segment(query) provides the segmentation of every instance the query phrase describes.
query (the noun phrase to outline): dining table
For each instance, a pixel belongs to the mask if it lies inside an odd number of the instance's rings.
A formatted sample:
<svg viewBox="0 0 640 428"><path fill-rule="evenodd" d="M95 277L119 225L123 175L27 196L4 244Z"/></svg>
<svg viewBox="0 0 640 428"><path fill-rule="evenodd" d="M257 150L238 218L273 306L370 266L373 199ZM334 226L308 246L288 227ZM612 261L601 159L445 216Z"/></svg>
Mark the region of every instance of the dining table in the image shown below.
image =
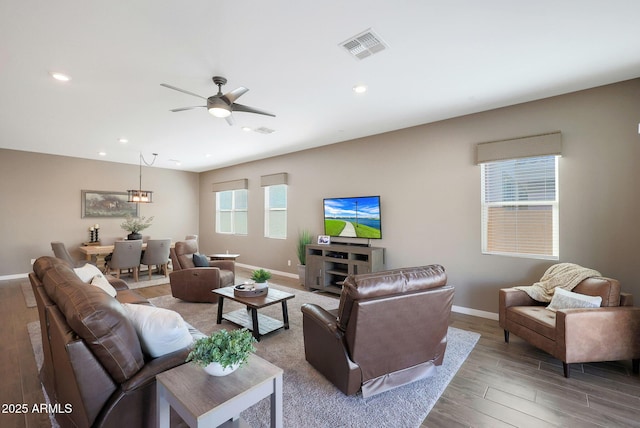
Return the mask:
<svg viewBox="0 0 640 428"><path fill-rule="evenodd" d="M112 253L114 249L115 245L96 245L93 243L88 244L84 244L79 247L80 252L84 255L86 260L91 261L99 265L104 262L104 257ZM143 250L146 249L147 244L143 242L142 247ZM171 244L171 248L175 248L175 244L173 241Z"/></svg>

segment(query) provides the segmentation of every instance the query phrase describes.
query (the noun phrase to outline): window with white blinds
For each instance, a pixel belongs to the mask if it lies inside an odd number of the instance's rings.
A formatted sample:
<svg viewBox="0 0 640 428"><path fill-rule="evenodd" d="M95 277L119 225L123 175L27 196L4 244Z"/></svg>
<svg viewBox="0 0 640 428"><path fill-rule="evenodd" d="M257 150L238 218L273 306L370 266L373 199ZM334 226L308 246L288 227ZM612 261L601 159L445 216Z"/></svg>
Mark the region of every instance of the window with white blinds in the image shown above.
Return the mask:
<svg viewBox="0 0 640 428"><path fill-rule="evenodd" d="M287 235L287 184L264 186L265 192L265 237L280 239L286 239Z"/></svg>
<svg viewBox="0 0 640 428"><path fill-rule="evenodd" d="M542 156L496 161L481 164L482 186L482 253L494 254L558 260L559 256L558 209L558 155Z"/></svg>
<svg viewBox="0 0 640 428"><path fill-rule="evenodd" d="M247 235L248 211L248 203L247 199L248 193L247 189L237 189L235 190L228 190L216 192L216 232L223 234Z"/></svg>

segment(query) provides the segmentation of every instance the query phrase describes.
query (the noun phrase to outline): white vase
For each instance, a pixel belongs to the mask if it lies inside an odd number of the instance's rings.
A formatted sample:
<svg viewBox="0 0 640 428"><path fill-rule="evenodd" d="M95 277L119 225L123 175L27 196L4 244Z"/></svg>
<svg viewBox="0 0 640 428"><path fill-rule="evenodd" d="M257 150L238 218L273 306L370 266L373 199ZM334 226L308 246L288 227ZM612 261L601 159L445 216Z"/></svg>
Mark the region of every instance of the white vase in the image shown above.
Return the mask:
<svg viewBox="0 0 640 428"><path fill-rule="evenodd" d="M239 363L223 368L221 364L217 362L213 362L203 368L209 374L215 376L225 376L232 373L239 367L240 363Z"/></svg>

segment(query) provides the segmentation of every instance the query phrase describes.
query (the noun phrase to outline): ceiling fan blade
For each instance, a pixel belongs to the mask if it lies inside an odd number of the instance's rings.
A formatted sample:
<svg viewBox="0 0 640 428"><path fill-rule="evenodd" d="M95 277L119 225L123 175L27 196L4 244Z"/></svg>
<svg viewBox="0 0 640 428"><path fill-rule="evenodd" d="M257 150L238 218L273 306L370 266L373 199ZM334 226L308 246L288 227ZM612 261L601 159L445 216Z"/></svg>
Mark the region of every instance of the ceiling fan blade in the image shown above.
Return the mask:
<svg viewBox="0 0 640 428"><path fill-rule="evenodd" d="M192 107L187 107L172 109L169 111L173 112L177 112L194 109L199 108L206 108L206 106L190 106Z"/></svg>
<svg viewBox="0 0 640 428"><path fill-rule="evenodd" d="M207 98L197 94L184 90L168 84L162 83L160 85L167 88L171 89L187 94L201 98L206 100Z"/></svg>
<svg viewBox="0 0 640 428"><path fill-rule="evenodd" d="M275 114L273 114L264 110L262 110L255 108L247 106L240 104L234 103L230 106L232 111L237 111L251 113L260 114L269 116L276 117Z"/></svg>
<svg viewBox="0 0 640 428"><path fill-rule="evenodd" d="M229 125L229 126L233 126L234 124L234 120L232 115L230 115L225 118L225 119Z"/></svg>
<svg viewBox="0 0 640 428"><path fill-rule="evenodd" d="M223 95L221 98L227 102L227 104L231 104L235 102L236 98L237 99L244 94L249 91L249 89L244 87L239 87Z"/></svg>

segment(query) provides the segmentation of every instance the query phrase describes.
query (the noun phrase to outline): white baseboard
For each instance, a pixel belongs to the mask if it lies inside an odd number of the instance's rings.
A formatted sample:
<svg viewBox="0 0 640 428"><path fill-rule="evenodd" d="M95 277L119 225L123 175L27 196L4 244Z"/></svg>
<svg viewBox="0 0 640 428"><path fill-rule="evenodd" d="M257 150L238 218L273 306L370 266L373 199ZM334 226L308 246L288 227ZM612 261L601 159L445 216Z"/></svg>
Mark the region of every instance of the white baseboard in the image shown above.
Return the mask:
<svg viewBox="0 0 640 428"><path fill-rule="evenodd" d="M479 310L453 305L452 308L452 312L460 313L479 317L498 321L498 314L486 311ZM298 275L287 272L278 271L274 270L268 270L273 274L287 277L292 278L298 278ZM238 263L236 263L236 267L237 266L252 270L263 269L262 267Z"/></svg>
<svg viewBox="0 0 640 428"><path fill-rule="evenodd" d="M18 274L6 275L0 276L0 281L7 280L11 280L15 279L26 278L28 277L28 273L22 273Z"/></svg>
<svg viewBox="0 0 640 428"><path fill-rule="evenodd" d="M486 311L479 310L453 305L452 308L452 312L461 313L488 319L494 320L498 321L498 314Z"/></svg>
<svg viewBox="0 0 640 428"><path fill-rule="evenodd" d="M268 269L272 274L287 277L296 279L298 278L298 274L294 274L292 273ZM263 267L256 266L239 263L236 263L236 267L237 266L251 270L264 269Z"/></svg>

